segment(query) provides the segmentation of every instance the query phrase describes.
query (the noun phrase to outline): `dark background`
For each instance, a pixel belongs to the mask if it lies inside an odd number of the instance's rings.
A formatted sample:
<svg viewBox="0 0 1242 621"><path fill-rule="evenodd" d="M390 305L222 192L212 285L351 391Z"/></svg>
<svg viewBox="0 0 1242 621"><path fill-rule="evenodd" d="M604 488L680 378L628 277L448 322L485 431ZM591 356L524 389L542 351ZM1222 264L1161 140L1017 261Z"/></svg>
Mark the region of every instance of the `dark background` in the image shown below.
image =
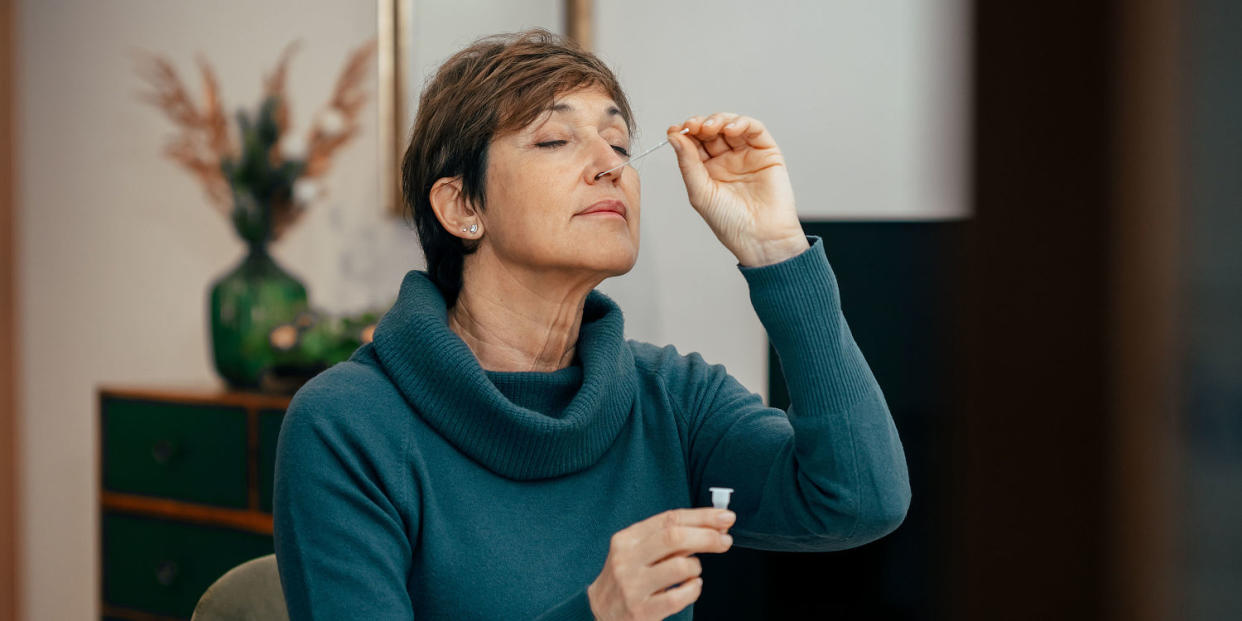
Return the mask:
<svg viewBox="0 0 1242 621"><path fill-rule="evenodd" d="M804 222L807 233L821 235L840 285L846 318L884 391L907 452L914 498L907 520L894 534L856 550L819 554L768 553L738 548L723 556L703 555L705 589L694 611L701 619L1242 619L1242 351L1242 3L1228 0L1117 2L975 3L973 32L972 217L945 222ZM774 355L769 398L775 408L789 405Z"/></svg>

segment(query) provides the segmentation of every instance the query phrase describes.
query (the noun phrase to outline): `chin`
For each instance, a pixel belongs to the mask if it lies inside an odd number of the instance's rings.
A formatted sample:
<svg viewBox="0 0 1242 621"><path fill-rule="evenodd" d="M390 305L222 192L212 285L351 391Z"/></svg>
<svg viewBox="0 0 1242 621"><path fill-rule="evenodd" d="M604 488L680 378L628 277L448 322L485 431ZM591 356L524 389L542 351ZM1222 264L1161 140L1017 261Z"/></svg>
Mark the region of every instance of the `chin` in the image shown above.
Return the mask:
<svg viewBox="0 0 1242 621"><path fill-rule="evenodd" d="M636 263L638 254L638 247L636 239L632 242L628 239L619 243L599 243L591 245L591 255L587 262L593 270L612 276L618 276L628 273Z"/></svg>

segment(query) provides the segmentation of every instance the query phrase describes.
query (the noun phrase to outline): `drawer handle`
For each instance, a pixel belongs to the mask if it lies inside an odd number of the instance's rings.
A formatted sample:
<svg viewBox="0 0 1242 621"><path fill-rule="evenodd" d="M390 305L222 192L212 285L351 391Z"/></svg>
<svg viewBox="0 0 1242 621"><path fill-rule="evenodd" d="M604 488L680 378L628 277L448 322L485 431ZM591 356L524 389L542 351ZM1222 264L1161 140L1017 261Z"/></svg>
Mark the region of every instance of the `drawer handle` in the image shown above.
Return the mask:
<svg viewBox="0 0 1242 621"><path fill-rule="evenodd" d="M155 574L156 581L162 586L168 587L174 584L179 574L179 565L173 561L163 561L156 567Z"/></svg>
<svg viewBox="0 0 1242 621"><path fill-rule="evenodd" d="M177 443L171 440L161 439L155 442L151 448L151 454L156 463L163 465L169 464L177 454L179 448Z"/></svg>

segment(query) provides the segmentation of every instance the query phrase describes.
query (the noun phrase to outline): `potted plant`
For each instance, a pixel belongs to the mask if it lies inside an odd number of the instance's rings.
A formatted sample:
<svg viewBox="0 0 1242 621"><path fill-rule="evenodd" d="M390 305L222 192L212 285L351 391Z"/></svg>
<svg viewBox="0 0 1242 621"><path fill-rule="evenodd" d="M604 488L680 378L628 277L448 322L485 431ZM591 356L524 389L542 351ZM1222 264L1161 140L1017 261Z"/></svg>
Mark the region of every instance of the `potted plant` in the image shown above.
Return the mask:
<svg viewBox="0 0 1242 621"><path fill-rule="evenodd" d="M255 111L237 110L234 125L227 121L214 72L204 60L198 60L203 82L202 105L196 105L169 60L150 54L140 56L140 73L152 89L140 97L162 111L180 129L165 148L165 154L200 180L212 205L228 217L246 246L244 257L208 286L208 301L213 361L216 369L231 387L246 389L288 387L286 382L272 381L280 362L287 369L292 356L306 369L322 365L324 357L306 365L307 353L281 343L274 331L299 324L303 333L319 322L310 311L306 287L274 260L267 250L302 217L310 204L324 194L321 179L328 172L333 156L359 133L358 117L368 97L361 88L375 49L372 41L351 52L326 106L318 114L303 144L289 136L290 109L284 90L288 64L297 43L285 48L274 72L264 78L263 98ZM341 347L316 350L340 357Z"/></svg>

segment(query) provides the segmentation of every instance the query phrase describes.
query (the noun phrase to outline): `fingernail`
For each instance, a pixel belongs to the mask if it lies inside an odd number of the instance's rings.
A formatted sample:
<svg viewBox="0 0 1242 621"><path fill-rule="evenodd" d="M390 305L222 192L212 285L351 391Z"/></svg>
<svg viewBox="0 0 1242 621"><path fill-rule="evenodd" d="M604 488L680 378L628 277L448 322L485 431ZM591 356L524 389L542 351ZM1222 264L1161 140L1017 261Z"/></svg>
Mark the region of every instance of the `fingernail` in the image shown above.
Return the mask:
<svg viewBox="0 0 1242 621"><path fill-rule="evenodd" d="M709 119L703 123L704 126L708 126L716 124L715 123L715 119Z"/></svg>
<svg viewBox="0 0 1242 621"><path fill-rule="evenodd" d="M725 534L721 534L721 542L724 546L729 547L732 545L733 539L732 535Z"/></svg>
<svg viewBox="0 0 1242 621"><path fill-rule="evenodd" d="M731 524L735 520L736 516L734 512L730 511L725 511L717 515L717 522L723 525Z"/></svg>
<svg viewBox="0 0 1242 621"><path fill-rule="evenodd" d="M731 128L736 126L736 122L730 122L723 127L727 128Z"/></svg>

